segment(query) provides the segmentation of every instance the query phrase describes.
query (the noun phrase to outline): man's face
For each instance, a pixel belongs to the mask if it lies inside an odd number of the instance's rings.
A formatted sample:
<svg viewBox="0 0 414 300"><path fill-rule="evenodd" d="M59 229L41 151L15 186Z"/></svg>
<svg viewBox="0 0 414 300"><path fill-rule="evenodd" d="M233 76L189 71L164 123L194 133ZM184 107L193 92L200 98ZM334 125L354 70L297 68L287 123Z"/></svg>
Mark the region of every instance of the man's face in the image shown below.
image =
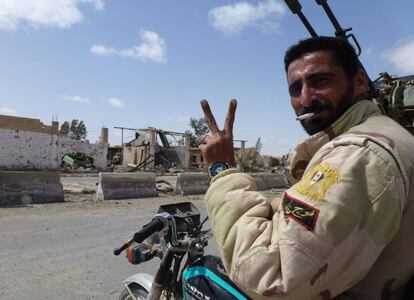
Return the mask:
<svg viewBox="0 0 414 300"><path fill-rule="evenodd" d="M343 68L337 64L329 51L317 51L305 54L291 63L288 68L287 76L292 106L297 116L311 112L315 113L311 118L301 121L302 126L308 134L312 135L326 128L339 118L346 110L356 102L358 94L356 92L361 89L355 86L357 81L347 79Z"/></svg>

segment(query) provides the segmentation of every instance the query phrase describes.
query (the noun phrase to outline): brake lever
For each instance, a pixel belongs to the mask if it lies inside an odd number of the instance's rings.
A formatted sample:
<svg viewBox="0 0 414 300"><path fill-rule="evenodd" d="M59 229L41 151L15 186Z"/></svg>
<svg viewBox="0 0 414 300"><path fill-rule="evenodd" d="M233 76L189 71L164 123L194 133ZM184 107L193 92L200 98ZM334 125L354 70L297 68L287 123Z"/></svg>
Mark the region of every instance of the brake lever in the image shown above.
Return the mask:
<svg viewBox="0 0 414 300"><path fill-rule="evenodd" d="M118 256L119 255L126 249L134 242L134 239L131 239L119 248L116 248L113 252L115 256Z"/></svg>

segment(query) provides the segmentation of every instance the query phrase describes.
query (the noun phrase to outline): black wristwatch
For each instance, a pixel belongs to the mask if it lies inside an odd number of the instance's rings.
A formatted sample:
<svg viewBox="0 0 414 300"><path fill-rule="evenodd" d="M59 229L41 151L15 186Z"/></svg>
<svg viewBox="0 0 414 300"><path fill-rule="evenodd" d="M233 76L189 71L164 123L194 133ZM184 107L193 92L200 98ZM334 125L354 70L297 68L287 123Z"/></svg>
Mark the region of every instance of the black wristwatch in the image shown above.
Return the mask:
<svg viewBox="0 0 414 300"><path fill-rule="evenodd" d="M226 170L230 168L230 166L228 163L224 162L214 162L208 169L209 181L211 181L213 177Z"/></svg>

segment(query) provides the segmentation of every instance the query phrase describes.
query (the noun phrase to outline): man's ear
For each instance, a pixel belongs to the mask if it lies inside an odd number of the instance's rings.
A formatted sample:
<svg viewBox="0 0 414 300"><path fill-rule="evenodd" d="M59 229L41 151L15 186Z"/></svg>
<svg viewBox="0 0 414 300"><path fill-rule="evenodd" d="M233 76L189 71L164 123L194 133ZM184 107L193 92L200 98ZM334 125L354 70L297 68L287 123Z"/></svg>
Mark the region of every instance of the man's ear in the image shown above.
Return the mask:
<svg viewBox="0 0 414 300"><path fill-rule="evenodd" d="M356 99L360 100L368 90L369 89L368 78L368 77L363 69L359 69L353 80L354 90L354 99Z"/></svg>

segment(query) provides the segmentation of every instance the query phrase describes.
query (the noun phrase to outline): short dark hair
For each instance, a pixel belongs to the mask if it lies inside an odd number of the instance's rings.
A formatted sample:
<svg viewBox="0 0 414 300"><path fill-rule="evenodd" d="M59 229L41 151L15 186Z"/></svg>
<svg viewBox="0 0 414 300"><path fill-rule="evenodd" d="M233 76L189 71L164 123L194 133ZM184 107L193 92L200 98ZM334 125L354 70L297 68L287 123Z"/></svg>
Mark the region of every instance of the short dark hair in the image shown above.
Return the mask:
<svg viewBox="0 0 414 300"><path fill-rule="evenodd" d="M333 37L319 36L321 37L310 38L299 41L298 43L292 46L286 51L284 59L285 69L287 73L288 68L291 63L305 54L317 51L329 51L333 54L337 64L341 66L343 69L347 78L352 79L357 73L360 68L358 64L358 59L354 49L349 43L339 38Z"/></svg>

